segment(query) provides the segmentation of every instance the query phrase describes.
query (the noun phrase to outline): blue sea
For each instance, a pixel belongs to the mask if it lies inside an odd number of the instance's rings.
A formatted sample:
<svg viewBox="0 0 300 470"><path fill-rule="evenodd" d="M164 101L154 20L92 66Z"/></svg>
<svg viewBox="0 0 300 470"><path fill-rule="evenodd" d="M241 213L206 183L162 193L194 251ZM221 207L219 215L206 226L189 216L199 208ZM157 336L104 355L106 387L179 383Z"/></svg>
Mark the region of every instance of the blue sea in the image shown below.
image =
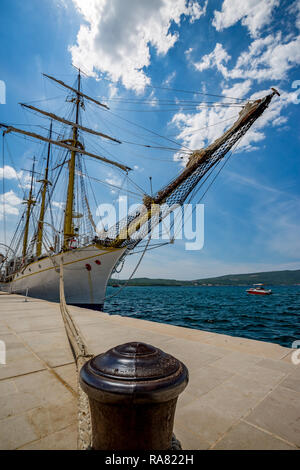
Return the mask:
<svg viewBox="0 0 300 470"><path fill-rule="evenodd" d="M108 313L164 323L241 337L276 343L290 348L293 341L300 339L300 286L272 286L273 295L263 296L250 295L246 293L246 287L215 286L211 287L190 286L184 287L136 287L130 286L117 293L118 289L109 287L107 291L107 298L104 309ZM116 296L110 298L111 294Z"/></svg>

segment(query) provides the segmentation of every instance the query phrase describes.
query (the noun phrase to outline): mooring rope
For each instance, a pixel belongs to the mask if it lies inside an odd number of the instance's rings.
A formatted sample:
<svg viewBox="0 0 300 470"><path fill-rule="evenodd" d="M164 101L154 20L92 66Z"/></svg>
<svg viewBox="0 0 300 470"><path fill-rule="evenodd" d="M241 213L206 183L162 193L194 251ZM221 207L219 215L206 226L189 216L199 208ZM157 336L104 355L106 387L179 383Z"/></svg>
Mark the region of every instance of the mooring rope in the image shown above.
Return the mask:
<svg viewBox="0 0 300 470"><path fill-rule="evenodd" d="M79 372L83 366L93 355L88 352L88 349L84 341L81 333L71 316L66 303L64 289L63 260L61 256L60 263L60 308L66 331L67 336L75 359L77 371L78 412L78 431L77 446L79 450L86 450L90 448L92 443L91 421L89 403L88 398L81 388L79 382Z"/></svg>
<svg viewBox="0 0 300 470"><path fill-rule="evenodd" d="M63 262L63 257L61 257L60 262L60 308L66 331L67 336L75 359L77 370L78 411L78 431L77 446L78 450L87 450L92 448L92 434L91 417L88 397L85 392L81 389L79 382L79 372L83 366L93 355L89 353L80 331L71 316L66 303L64 289ZM174 434L172 436L171 451L182 450L181 443L177 440ZM149 237L148 244L151 238Z"/></svg>

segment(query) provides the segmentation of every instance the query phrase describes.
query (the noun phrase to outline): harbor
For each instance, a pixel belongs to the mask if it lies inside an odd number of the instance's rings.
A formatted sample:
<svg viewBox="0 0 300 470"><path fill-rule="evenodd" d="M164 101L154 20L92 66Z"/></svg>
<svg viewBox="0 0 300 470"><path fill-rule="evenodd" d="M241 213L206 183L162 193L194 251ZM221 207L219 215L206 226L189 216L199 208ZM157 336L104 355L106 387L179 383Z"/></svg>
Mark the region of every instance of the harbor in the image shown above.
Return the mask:
<svg viewBox="0 0 300 470"><path fill-rule="evenodd" d="M38 2L10 0L2 9L2 34L0 98L0 451L37 450L74 450L86 456L96 455L98 466L104 453L112 453L105 464L139 463L133 458L115 460L116 452L166 455L158 464L179 464L180 450L194 465L202 450L300 450L300 338L299 334L300 262L299 122L300 84L300 0L268 0L240 2L197 0L62 0Z"/></svg>
<svg viewBox="0 0 300 470"><path fill-rule="evenodd" d="M276 344L231 336L98 312L91 310L67 306L92 354L100 354L117 345L132 341L143 342L157 347L181 360L188 368L190 377L189 384L179 398L176 410L174 432L184 450L219 449L270 449L294 450L300 447L300 368L292 363L293 350ZM0 339L6 344L6 365L0 365L0 449L77 449L77 372L62 318L59 304L14 294L0 293Z"/></svg>

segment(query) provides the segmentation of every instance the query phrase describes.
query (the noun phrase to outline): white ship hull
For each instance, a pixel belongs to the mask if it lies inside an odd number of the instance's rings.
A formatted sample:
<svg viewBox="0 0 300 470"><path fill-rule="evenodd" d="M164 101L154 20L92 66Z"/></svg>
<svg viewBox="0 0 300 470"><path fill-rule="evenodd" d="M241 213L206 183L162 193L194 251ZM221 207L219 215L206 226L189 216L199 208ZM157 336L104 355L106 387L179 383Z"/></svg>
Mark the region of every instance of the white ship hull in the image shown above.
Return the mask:
<svg viewBox="0 0 300 470"><path fill-rule="evenodd" d="M59 268L61 257L63 260L63 265L65 296L67 304L73 304L94 306L99 308L103 307L107 283L114 267L126 249L98 248L95 244L91 246L80 248L42 259L32 263L15 275L12 282L0 284L1 289L8 292L24 294L28 291L28 296L42 299L54 302L59 302L60 298L59 293Z"/></svg>

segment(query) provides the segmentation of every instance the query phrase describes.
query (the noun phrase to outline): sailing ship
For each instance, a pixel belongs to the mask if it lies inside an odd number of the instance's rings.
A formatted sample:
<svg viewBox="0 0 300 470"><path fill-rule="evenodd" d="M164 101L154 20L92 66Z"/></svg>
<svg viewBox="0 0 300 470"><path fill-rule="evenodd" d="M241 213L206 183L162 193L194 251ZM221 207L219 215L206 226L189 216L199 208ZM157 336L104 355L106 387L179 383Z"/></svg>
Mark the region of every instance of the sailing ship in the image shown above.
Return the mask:
<svg viewBox="0 0 300 470"><path fill-rule="evenodd" d="M34 198L34 179L36 175L36 159L30 172L31 178L28 196L24 199L25 209L10 246L4 246L6 252L0 256L0 289L10 292L22 293L26 291L29 296L59 303L59 275L61 261L63 265L65 295L67 303L91 308L102 309L105 299L107 283L112 274L141 241L149 237L154 227L161 223L175 205L182 206L204 177L209 174L225 156L238 142L268 107L277 90L273 89L267 96L247 103L242 108L237 120L225 133L206 148L190 152L187 163L180 173L155 194L145 194L140 209L134 210L112 227L97 231L91 212L86 190L83 170L84 158L89 157L119 170L127 175L132 169L121 162L89 152L84 143L83 135L90 135L119 144L123 143L119 139L94 129L82 125L81 113L85 108L86 102L102 109L109 109L107 105L84 93L82 89L82 76L79 69L75 85L71 86L64 82L50 75L44 75L52 82L68 91L67 99L72 105L72 115L66 118L28 104L22 106L50 120L49 133L45 136L4 123L0 123L4 136L11 134L21 135L43 143L47 146L47 156L37 196ZM52 213L47 219L52 207L54 187L66 188L63 215L60 228ZM50 181L49 177L53 148L60 150L60 161L57 160L55 178ZM53 134L53 122L57 123L65 129L56 139ZM63 167L67 172L67 182L61 181L61 171ZM48 232L50 226L52 238Z"/></svg>

